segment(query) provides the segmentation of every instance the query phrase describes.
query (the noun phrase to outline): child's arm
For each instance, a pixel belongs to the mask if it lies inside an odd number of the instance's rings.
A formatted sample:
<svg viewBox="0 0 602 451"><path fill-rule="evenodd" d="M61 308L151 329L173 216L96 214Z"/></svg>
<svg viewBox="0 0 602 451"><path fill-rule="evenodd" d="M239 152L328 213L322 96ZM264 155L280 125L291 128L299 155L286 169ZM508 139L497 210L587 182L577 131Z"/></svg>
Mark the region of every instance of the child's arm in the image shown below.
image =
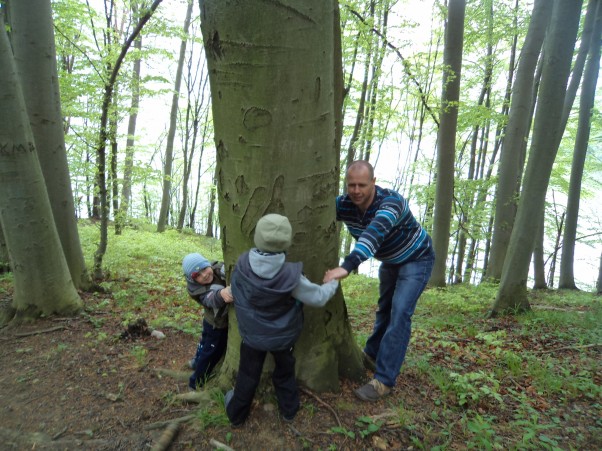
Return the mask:
<svg viewBox="0 0 602 451"><path fill-rule="evenodd" d="M315 284L310 281L303 275L301 275L300 281L296 288L292 291L292 297L307 305L318 307L324 306L334 295L338 286L338 280L333 280L321 285Z"/></svg>
<svg viewBox="0 0 602 451"><path fill-rule="evenodd" d="M193 293L190 293L191 297L203 306L212 309L218 309L222 307L227 303L233 302L232 295L229 287L225 287L222 285L214 284L207 287L206 285L202 290L198 290Z"/></svg>

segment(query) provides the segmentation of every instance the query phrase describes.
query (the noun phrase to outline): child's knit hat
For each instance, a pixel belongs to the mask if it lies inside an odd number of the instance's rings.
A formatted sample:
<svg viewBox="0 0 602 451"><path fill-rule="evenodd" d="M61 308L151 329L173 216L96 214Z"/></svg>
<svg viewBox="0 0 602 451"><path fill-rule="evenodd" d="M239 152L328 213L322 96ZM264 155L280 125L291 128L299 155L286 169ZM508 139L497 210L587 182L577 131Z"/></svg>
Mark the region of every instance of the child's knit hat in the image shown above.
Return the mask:
<svg viewBox="0 0 602 451"><path fill-rule="evenodd" d="M254 239L255 246L261 251L274 253L285 252L291 246L292 238L292 227L287 217L277 214L268 214L260 219L256 225Z"/></svg>
<svg viewBox="0 0 602 451"><path fill-rule="evenodd" d="M199 253L192 253L185 256L183 260L182 266L184 274L186 278L189 282L194 282L194 280L198 275L201 271L210 266L211 266L209 261Z"/></svg>

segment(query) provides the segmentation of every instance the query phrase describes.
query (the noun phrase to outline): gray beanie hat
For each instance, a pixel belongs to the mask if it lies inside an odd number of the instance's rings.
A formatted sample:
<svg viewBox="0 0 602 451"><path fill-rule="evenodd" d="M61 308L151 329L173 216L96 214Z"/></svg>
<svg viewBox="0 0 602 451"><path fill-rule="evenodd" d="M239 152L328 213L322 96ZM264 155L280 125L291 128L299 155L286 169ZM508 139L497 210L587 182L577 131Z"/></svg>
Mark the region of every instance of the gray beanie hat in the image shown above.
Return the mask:
<svg viewBox="0 0 602 451"><path fill-rule="evenodd" d="M287 217L277 214L268 214L260 219L257 224L255 230L254 241L255 245L260 251L277 253L286 251L291 246L292 238L292 227Z"/></svg>
<svg viewBox="0 0 602 451"><path fill-rule="evenodd" d="M185 256L183 260L182 267L185 276L188 281L193 282L196 276L203 270L211 265L209 261L199 253L192 253Z"/></svg>

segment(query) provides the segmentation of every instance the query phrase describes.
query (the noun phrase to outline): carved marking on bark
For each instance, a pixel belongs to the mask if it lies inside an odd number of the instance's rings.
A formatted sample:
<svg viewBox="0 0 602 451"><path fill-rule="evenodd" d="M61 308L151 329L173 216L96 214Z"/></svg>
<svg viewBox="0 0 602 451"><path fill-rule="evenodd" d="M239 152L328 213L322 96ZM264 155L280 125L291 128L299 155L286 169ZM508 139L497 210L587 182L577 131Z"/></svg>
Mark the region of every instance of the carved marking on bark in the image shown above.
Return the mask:
<svg viewBox="0 0 602 451"><path fill-rule="evenodd" d="M212 35L210 40L209 45L211 52L212 57L215 59L221 59L223 56L223 51L218 31L214 31Z"/></svg>
<svg viewBox="0 0 602 451"><path fill-rule="evenodd" d="M7 156L11 156L17 154L17 153L22 154L35 151L35 145L31 142L25 143L12 143L12 147L10 142L0 143L0 155Z"/></svg>
<svg viewBox="0 0 602 451"><path fill-rule="evenodd" d="M320 77L317 77L315 80L314 93L314 97L315 101L319 101L321 93L321 81Z"/></svg>
<svg viewBox="0 0 602 451"><path fill-rule="evenodd" d="M241 176L238 176L235 182L236 189L238 194L244 194L248 193L249 189L248 185L245 181L244 175L239 175Z"/></svg>
<svg viewBox="0 0 602 451"><path fill-rule="evenodd" d="M291 13L297 17L312 23L316 23L311 17L304 13L296 9L289 5L287 5L277 0L264 0L265 2L284 9L288 12Z"/></svg>
<svg viewBox="0 0 602 451"><path fill-rule="evenodd" d="M241 230L245 236L250 236L257 222L264 214L266 202L268 199L268 193L265 187L257 187L253 192L249 201L241 222Z"/></svg>
<svg viewBox="0 0 602 451"><path fill-rule="evenodd" d="M248 130L253 131L259 128L268 126L272 121L272 117L270 112L264 109L259 108L255 107L252 107L247 109L244 113L243 118L243 123L244 127Z"/></svg>

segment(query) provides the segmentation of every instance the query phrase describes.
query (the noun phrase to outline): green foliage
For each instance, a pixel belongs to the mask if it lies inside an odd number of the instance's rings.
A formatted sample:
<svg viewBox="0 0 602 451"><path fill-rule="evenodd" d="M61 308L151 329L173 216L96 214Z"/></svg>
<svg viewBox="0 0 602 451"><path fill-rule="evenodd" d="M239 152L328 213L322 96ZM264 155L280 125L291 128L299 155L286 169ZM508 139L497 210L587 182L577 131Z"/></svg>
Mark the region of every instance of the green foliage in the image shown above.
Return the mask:
<svg viewBox="0 0 602 451"><path fill-rule="evenodd" d="M361 416L356 419L355 425L359 428L359 434L361 438L365 438L370 435L378 431L384 422L380 421L374 421L371 417L365 416Z"/></svg>

